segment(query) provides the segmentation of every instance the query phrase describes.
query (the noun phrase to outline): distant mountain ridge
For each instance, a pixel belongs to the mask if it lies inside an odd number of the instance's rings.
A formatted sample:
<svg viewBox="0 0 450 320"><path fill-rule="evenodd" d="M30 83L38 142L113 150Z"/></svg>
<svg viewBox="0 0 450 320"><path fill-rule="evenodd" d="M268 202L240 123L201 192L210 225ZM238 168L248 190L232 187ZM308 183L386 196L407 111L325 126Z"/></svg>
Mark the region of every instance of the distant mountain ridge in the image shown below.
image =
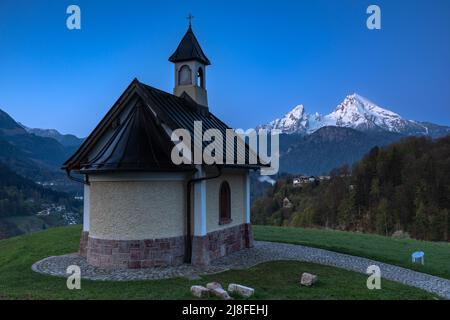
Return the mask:
<svg viewBox="0 0 450 320"><path fill-rule="evenodd" d="M29 128L22 124L20 124L27 132L35 135L41 137L54 139L60 143L64 146L69 147L77 147L81 145L84 140L84 139L78 137L72 134L61 134L58 130L54 129Z"/></svg>
<svg viewBox="0 0 450 320"><path fill-rule="evenodd" d="M75 190L80 188L65 177L65 173L60 168L63 163L74 151L79 146L83 140L71 135L62 135L55 130L41 130L29 129L17 122L8 114L4 111L0 109L0 161L18 174L35 182L57 185L59 190Z"/></svg>
<svg viewBox="0 0 450 320"><path fill-rule="evenodd" d="M273 129L277 129L286 134L297 134L306 135L311 134L323 127L330 126L342 127L355 129L361 131L384 131L402 134L403 135L425 135L433 137L438 137L450 134L450 127L424 122L410 120L406 120L396 113L387 109L381 107L366 98L355 93L347 96L331 113L324 116L318 113L310 114L306 113L304 105L299 105L289 112L285 114L282 118L276 119L268 124L259 126L259 128Z"/></svg>

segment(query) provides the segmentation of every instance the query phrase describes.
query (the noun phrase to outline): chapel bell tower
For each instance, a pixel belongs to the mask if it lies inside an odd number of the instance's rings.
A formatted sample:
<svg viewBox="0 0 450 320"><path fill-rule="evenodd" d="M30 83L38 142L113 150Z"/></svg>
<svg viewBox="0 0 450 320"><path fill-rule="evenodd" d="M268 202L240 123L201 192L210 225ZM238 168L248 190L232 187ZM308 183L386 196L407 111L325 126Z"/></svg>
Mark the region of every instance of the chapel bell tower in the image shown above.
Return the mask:
<svg viewBox="0 0 450 320"><path fill-rule="evenodd" d="M179 44L175 52L170 56L169 61L174 63L175 71L175 78L174 95L180 96L185 92L196 102L201 105L207 107L208 107L206 85L206 66L211 64L201 48L192 30L191 21L193 17L191 15L188 17L189 21L189 28Z"/></svg>

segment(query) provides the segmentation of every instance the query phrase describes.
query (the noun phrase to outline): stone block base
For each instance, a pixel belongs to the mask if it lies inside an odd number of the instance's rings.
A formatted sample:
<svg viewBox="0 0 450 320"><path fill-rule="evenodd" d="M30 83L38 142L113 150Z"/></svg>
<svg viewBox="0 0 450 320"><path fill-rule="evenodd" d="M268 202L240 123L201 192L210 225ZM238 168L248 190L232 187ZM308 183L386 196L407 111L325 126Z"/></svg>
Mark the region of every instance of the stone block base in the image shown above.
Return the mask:
<svg viewBox="0 0 450 320"><path fill-rule="evenodd" d="M80 239L80 245L79 254L84 257L87 257L88 239L89 233L88 231L82 231Z"/></svg>
<svg viewBox="0 0 450 320"><path fill-rule="evenodd" d="M212 232L204 236L194 236L192 240L192 258L191 263L195 265L208 265L211 260L228 255L234 252L247 248L253 247L253 236L251 224L244 224Z"/></svg>
<svg viewBox="0 0 450 320"><path fill-rule="evenodd" d="M105 268L129 268L134 269L179 265L184 262L185 248L185 236L166 238L142 240L112 240L98 239L90 237L88 239L87 260L88 264L98 267Z"/></svg>
<svg viewBox="0 0 450 320"><path fill-rule="evenodd" d="M80 255L86 257L88 264L102 268L147 268L179 265L185 262L186 236L157 239L139 240L109 240L93 238L89 236L89 232L83 232L80 241ZM227 228L209 233L203 237L194 236L192 239L192 255L191 263L195 265L208 265L211 260L228 255L234 252L247 248L253 247L253 236L251 224L243 224L236 226Z"/></svg>

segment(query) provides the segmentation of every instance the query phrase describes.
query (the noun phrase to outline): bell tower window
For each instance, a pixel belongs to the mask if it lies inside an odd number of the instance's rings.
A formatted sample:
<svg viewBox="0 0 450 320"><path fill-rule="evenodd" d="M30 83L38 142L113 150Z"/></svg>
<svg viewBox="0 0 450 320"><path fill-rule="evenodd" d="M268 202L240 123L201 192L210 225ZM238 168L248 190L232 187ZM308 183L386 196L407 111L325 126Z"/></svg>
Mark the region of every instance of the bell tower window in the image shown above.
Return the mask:
<svg viewBox="0 0 450 320"><path fill-rule="evenodd" d="M197 81L196 85L204 89L205 87L204 75L203 68L201 67L199 67L197 73Z"/></svg>
<svg viewBox="0 0 450 320"><path fill-rule="evenodd" d="M192 74L191 70L188 65L184 65L179 69L178 76L178 85L192 85Z"/></svg>

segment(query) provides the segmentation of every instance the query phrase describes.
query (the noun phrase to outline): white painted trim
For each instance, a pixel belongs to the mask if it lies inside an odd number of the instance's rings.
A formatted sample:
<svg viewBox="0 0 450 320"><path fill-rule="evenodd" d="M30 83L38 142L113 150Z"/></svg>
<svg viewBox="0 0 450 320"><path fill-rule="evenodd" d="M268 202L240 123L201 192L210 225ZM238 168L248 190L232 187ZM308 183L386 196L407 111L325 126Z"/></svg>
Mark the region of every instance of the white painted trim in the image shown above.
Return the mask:
<svg viewBox="0 0 450 320"><path fill-rule="evenodd" d="M250 223L250 214L251 210L250 195L250 175L248 171L245 177L245 203L246 217L245 219L246 223Z"/></svg>
<svg viewBox="0 0 450 320"><path fill-rule="evenodd" d="M83 231L89 232L90 222L90 186L86 184L84 186L83 211Z"/></svg>
<svg viewBox="0 0 450 320"><path fill-rule="evenodd" d="M155 172L125 172L121 173L117 172L113 174L93 174L89 175L90 182L102 182L139 181L186 181L186 174L177 172L173 173Z"/></svg>
<svg viewBox="0 0 450 320"><path fill-rule="evenodd" d="M205 180L194 183L194 211L193 209L194 215L194 236L203 236L207 234L206 227L206 181ZM205 172L200 165L195 177L200 178L205 176Z"/></svg>

